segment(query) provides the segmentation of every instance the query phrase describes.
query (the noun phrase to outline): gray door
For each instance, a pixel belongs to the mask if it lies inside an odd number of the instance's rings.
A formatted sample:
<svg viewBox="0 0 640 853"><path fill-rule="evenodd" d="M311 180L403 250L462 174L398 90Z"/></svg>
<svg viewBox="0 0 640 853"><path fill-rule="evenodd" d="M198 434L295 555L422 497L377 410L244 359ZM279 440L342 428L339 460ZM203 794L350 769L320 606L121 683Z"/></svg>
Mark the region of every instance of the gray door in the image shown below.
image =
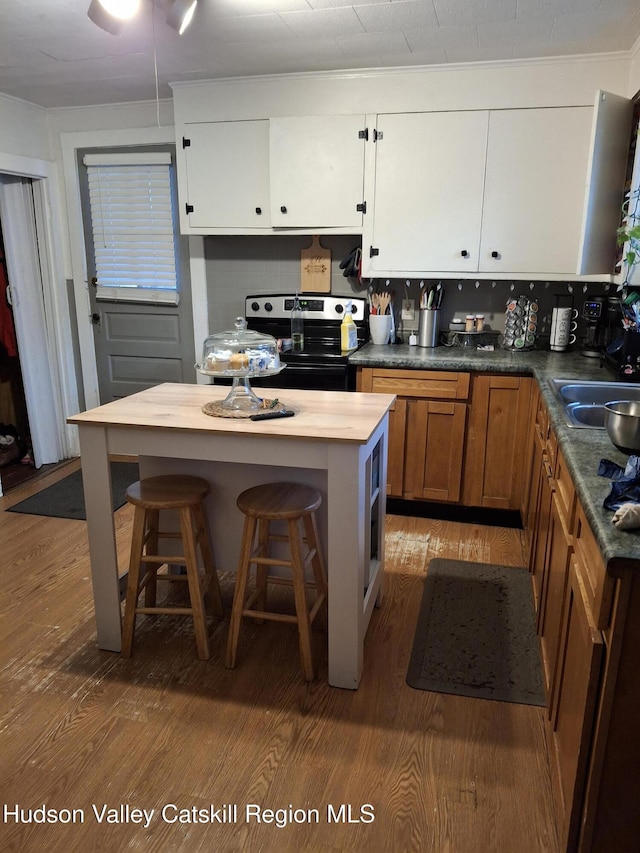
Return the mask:
<svg viewBox="0 0 640 853"><path fill-rule="evenodd" d="M78 152L80 181L89 281L91 320L93 327L100 400L102 404L135 393L163 382L195 382L195 357L191 294L188 259L188 237L178 236L176 240L176 262L180 290L178 306L150 302L118 301L98 297L86 171L82 161L85 152ZM136 152L167 150L167 146L148 148L136 148ZM123 149L109 149L109 153L121 153ZM178 210L174 186L174 210Z"/></svg>
<svg viewBox="0 0 640 853"><path fill-rule="evenodd" d="M96 299L95 288L91 287L91 305L100 399L102 404L164 382L195 382L193 332L190 299L185 298L185 287L181 292L180 304L176 306L111 302Z"/></svg>

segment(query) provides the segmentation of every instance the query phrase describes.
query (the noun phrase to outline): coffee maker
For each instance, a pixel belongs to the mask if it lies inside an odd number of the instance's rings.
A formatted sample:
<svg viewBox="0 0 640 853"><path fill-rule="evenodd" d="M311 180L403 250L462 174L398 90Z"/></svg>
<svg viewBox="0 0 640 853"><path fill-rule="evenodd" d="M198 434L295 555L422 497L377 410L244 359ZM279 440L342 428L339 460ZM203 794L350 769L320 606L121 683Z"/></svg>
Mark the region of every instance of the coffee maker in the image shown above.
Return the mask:
<svg viewBox="0 0 640 853"><path fill-rule="evenodd" d="M582 356L600 358L607 341L607 297L592 297L583 304L582 318L586 324L586 337L581 349Z"/></svg>

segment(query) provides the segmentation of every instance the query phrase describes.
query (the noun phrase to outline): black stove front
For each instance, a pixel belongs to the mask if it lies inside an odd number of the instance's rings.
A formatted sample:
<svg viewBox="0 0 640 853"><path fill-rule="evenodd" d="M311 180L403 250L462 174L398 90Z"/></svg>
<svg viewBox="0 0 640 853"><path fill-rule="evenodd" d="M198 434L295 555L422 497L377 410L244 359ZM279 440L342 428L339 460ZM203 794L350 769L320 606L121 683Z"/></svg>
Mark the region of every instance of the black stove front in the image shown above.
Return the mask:
<svg viewBox="0 0 640 853"><path fill-rule="evenodd" d="M252 381L252 385L315 390L355 390L354 372L349 370L348 355L341 351L341 340L340 327L349 298L317 294L300 294L299 299L303 312L304 334L304 348L302 352L293 352L283 348L280 353L281 362L287 366L278 376L267 379ZM285 343L291 339L290 317L295 297L291 294L261 294L256 296L247 296L245 303L245 316L249 328L272 336ZM367 341L366 300L361 298L351 298L353 319L356 325L359 347Z"/></svg>

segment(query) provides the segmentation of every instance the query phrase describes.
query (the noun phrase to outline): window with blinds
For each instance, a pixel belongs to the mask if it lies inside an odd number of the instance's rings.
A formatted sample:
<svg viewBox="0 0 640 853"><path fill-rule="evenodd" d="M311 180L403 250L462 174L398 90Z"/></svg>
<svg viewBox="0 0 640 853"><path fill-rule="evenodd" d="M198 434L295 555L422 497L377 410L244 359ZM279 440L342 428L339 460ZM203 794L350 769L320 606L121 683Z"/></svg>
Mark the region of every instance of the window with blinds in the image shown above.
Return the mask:
<svg viewBox="0 0 640 853"><path fill-rule="evenodd" d="M87 172L90 212L97 283L96 298L120 301L155 302L177 305L179 300L176 259L171 163L170 153L86 154L83 159Z"/></svg>

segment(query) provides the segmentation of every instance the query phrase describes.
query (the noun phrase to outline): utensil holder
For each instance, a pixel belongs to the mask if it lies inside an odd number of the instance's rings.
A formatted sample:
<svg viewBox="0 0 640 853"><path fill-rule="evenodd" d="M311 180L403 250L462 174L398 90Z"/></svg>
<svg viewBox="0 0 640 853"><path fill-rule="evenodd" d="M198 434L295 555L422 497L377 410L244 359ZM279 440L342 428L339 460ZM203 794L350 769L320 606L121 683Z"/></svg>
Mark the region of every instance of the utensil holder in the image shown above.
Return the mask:
<svg viewBox="0 0 640 853"><path fill-rule="evenodd" d="M392 325L392 318L390 314L377 314L369 316L369 327L372 344L383 345L388 343L390 337Z"/></svg>
<svg viewBox="0 0 640 853"><path fill-rule="evenodd" d="M426 348L433 348L438 346L440 319L440 309L430 309L420 309L419 315L418 346Z"/></svg>

